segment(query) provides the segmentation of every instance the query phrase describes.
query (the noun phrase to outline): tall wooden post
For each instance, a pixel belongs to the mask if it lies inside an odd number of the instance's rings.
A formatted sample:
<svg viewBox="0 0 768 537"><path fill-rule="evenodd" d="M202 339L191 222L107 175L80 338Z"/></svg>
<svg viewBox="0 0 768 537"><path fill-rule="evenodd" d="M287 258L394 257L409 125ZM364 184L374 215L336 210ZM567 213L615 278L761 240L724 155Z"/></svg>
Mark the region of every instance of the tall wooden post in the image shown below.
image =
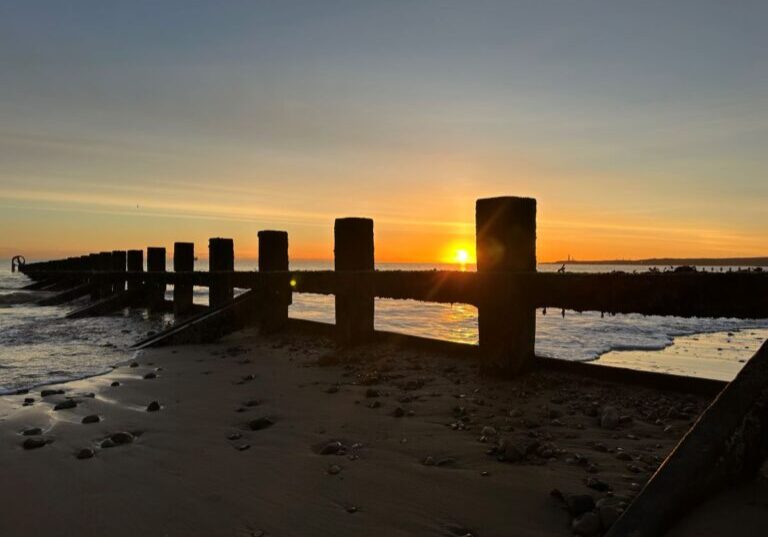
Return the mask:
<svg viewBox="0 0 768 537"><path fill-rule="evenodd" d="M98 254L92 253L88 255L88 264L89 270L92 274L88 281L92 284L90 297L90 301L94 302L100 299L100 289L97 271L99 270L99 259Z"/></svg>
<svg viewBox="0 0 768 537"><path fill-rule="evenodd" d="M98 261L98 270L102 273L99 279L99 298L106 298L112 294L113 288L111 281L104 273L109 273L112 269L112 256L111 252L100 252L97 257Z"/></svg>
<svg viewBox="0 0 768 537"><path fill-rule="evenodd" d="M482 286L478 319L481 368L486 373L506 375L515 375L534 366L535 309L527 290L513 283L512 273L536 272L536 199L509 196L476 200L476 235L477 269L481 276Z"/></svg>
<svg viewBox="0 0 768 537"><path fill-rule="evenodd" d="M140 273L144 271L143 250L128 250L127 255L127 271L131 273ZM142 282L137 280L128 280L128 290L131 291L137 290L142 286Z"/></svg>
<svg viewBox="0 0 768 537"><path fill-rule="evenodd" d="M126 260L127 256L126 251L120 251L116 250L112 252L112 271L117 272L126 272ZM126 282L122 279L115 279L112 284L113 292L116 293L125 291Z"/></svg>
<svg viewBox="0 0 768 537"><path fill-rule="evenodd" d="M147 273L155 273L166 272L166 249L163 247L147 247ZM149 280L146 286L148 297L148 306L151 311L159 311L163 309L166 285L156 281Z"/></svg>
<svg viewBox="0 0 768 537"><path fill-rule="evenodd" d="M211 238L209 241L209 272L229 272L234 271L234 255L233 240L226 238ZM209 290L209 304L211 308L217 308L231 301L234 297L234 289L230 279L227 275L222 275L211 284Z"/></svg>
<svg viewBox="0 0 768 537"><path fill-rule="evenodd" d="M191 282L185 282L181 283L177 281L174 284L173 294L174 312L174 316L182 316L190 313L193 305L193 286ZM186 242L175 242L174 247L173 268L175 272L190 272L194 271L194 243Z"/></svg>
<svg viewBox="0 0 768 537"><path fill-rule="evenodd" d="M288 233L284 231L263 230L258 232L258 270L265 273L276 272L282 272L267 280L261 318L260 330L265 333L272 333L281 329L286 325L288 317L288 310L292 296L289 276L288 237Z"/></svg>
<svg viewBox="0 0 768 537"><path fill-rule="evenodd" d="M373 220L366 218L341 218L335 220L334 233L334 269L339 273L336 280L335 309L337 340L339 344L345 346L368 342L373 339L374 327L374 297L371 273L374 269L374 247Z"/></svg>

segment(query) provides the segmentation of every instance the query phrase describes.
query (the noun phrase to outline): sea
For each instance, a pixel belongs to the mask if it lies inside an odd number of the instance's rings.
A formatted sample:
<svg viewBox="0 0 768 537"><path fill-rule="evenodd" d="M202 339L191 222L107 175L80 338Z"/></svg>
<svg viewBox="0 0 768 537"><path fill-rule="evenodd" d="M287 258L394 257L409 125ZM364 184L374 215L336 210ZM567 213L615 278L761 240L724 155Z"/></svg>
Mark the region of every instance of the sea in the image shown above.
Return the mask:
<svg viewBox="0 0 768 537"><path fill-rule="evenodd" d="M733 378L747 360L768 337L768 319L757 320L688 318L634 315L601 316L600 312L544 311L537 310L536 346L537 354L565 360L594 362L608 365L726 380ZM84 302L55 306L37 306L32 302L46 296L46 292L21 290L31 282L25 275L11 272L9 260L0 273L0 394L106 373L115 365L131 359L135 352L130 347L134 342L173 323L173 316L128 309L112 315L72 320L65 319L65 314ZM477 309L471 305L425 303L412 300L377 299L375 323L378 329L477 345ZM288 314L292 317L332 323L334 318L333 297L313 294L295 294ZM648 266L569 265L567 272L647 271ZM378 270L474 269L470 266L430 264L379 264ZM330 261L292 262L293 270L316 270L333 268ZM200 304L208 303L207 288L195 287L194 301ZM541 264L537 269L542 272L556 271L561 265ZM256 262L237 263L237 270L254 270ZM203 261L196 269L207 270Z"/></svg>

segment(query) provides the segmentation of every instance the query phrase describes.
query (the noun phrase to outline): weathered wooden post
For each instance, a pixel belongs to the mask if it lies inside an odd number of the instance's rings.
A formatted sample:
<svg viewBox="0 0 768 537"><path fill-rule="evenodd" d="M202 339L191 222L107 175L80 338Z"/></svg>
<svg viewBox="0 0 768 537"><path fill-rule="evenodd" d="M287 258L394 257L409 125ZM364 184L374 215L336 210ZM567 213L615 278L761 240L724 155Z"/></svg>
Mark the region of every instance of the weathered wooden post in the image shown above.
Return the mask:
<svg viewBox="0 0 768 537"><path fill-rule="evenodd" d="M160 282L148 280L146 286L148 302L148 306L151 311L159 311L163 309L166 285ZM166 249L163 247L147 247L147 273L159 273L166 272Z"/></svg>
<svg viewBox="0 0 768 537"><path fill-rule="evenodd" d="M192 311L193 303L193 285L191 281L182 283L177 280L174 284L173 294L174 312L174 316L182 316L188 314ZM173 268L175 272L190 272L194 271L194 243L186 242L175 242L174 247Z"/></svg>
<svg viewBox="0 0 768 537"><path fill-rule="evenodd" d="M338 343L344 346L359 344L372 341L374 332L374 298L372 278L363 272L374 270L374 247L373 220L368 218L340 218L335 220L334 233L334 270L338 272L336 280L335 308L336 328Z"/></svg>
<svg viewBox="0 0 768 537"><path fill-rule="evenodd" d="M88 255L88 263L89 271L92 273L89 281L92 285L90 296L90 301L94 302L98 300L100 296L100 291L98 277L96 273L99 269L99 261L98 254L92 253Z"/></svg>
<svg viewBox="0 0 768 537"><path fill-rule="evenodd" d="M512 277L514 273L536 272L536 199L509 196L476 200L476 236L477 270L481 277L481 291L478 320L481 369L486 373L506 375L514 375L529 369L534 365L535 309L527 290L519 285L515 285Z"/></svg>
<svg viewBox="0 0 768 537"><path fill-rule="evenodd" d="M100 273L109 273L112 269L112 252L100 252L98 255L98 269ZM103 274L101 274L99 278L99 298L102 299L106 298L112 294L113 288L110 279Z"/></svg>
<svg viewBox="0 0 768 537"><path fill-rule="evenodd" d="M263 230L258 232L258 270L265 273L274 272L280 272L284 273L268 279L262 309L260 330L265 333L272 333L281 329L286 325L288 317L288 308L291 302L291 290L288 272L289 268L288 245L288 233L284 231Z"/></svg>
<svg viewBox="0 0 768 537"><path fill-rule="evenodd" d="M127 271L131 273L140 273L144 271L143 250L128 250L127 255ZM128 280L128 291L135 291L141 288L142 282L135 279Z"/></svg>
<svg viewBox="0 0 768 537"><path fill-rule="evenodd" d="M229 272L234 271L234 255L233 240L226 238L211 238L209 241L209 272ZM231 301L234 297L234 290L231 280L228 276L222 275L215 279L211 284L209 290L209 304L211 308L217 308Z"/></svg>
<svg viewBox="0 0 768 537"><path fill-rule="evenodd" d="M126 251L114 250L116 251L112 251L112 271L117 272L126 272L126 262L127 256ZM116 293L125 291L126 282L122 279L114 279L112 286L113 292Z"/></svg>

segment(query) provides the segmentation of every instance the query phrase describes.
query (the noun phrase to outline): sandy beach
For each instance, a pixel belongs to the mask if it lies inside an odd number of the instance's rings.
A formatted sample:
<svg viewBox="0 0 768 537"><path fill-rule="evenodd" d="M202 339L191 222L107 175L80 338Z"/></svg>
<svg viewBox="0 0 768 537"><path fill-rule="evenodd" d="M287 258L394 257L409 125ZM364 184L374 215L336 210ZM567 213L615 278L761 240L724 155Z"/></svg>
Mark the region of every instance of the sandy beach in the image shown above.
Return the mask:
<svg viewBox="0 0 768 537"><path fill-rule="evenodd" d="M155 535L180 536L331 535L540 536L573 535L572 515L591 509L607 526L641 487L707 403L706 398L596 382L561 374L539 372L513 382L480 379L474 364L453 358L381 345L339 353L329 341L293 333L266 339L246 330L213 345L166 348L141 352L135 360L99 377L44 388L64 392L41 397L42 389L0 398L0 465L3 469L5 494L0 513L0 535ZM737 501L762 517L767 508ZM695 515L688 524L695 529L674 535L697 535Z"/></svg>

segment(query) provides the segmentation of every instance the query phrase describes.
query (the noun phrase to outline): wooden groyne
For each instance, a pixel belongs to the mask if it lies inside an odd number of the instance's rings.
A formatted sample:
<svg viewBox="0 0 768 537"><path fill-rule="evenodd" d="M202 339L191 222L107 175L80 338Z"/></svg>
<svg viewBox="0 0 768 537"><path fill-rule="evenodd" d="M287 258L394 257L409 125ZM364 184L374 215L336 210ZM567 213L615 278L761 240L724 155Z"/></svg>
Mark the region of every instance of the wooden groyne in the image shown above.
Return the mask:
<svg viewBox="0 0 768 537"><path fill-rule="evenodd" d="M161 312L173 312L177 322L169 330L137 343L137 347L212 341L235 330L254 324L264 333L278 332L289 325L308 326L335 337L340 346L347 347L385 340L461 352L478 359L482 373L511 377L541 366L621 382L639 382L662 388L713 394L723 391L610 532L611 537L658 535L685 509L724 486L754 473L757 462L768 454L765 412L768 389L768 353L765 348L756 354L733 383L729 383L542 358L535 355L535 313L537 308L601 312L608 315L630 313L692 317L768 318L768 272L671 272L579 274L536 272L536 199L503 197L476 201L477 272L443 271L375 271L374 221L366 218L339 218L334 225L334 271L289 271L288 236L286 231L260 230L258 271L235 271L233 239L211 238L208 245L209 271L194 271L194 244L178 242L173 245L173 272L167 271L165 248L147 247L145 272L142 250L106 252L46 262L22 264L18 268L35 281L29 288L62 289L52 304L91 294L91 304L69 315L76 316L105 314L123 307L142 307ZM479 345L471 346L374 331L375 298L410 299L429 302L470 304L478 308ZM335 325L287 319L293 293L316 293L335 296ZM193 286L209 287L209 306L199 306L192 302ZM703 485L690 493L663 484L689 481ZM164 299L167 285L174 285L172 302ZM235 288L246 291L235 298ZM711 469L717 475L701 477Z"/></svg>

